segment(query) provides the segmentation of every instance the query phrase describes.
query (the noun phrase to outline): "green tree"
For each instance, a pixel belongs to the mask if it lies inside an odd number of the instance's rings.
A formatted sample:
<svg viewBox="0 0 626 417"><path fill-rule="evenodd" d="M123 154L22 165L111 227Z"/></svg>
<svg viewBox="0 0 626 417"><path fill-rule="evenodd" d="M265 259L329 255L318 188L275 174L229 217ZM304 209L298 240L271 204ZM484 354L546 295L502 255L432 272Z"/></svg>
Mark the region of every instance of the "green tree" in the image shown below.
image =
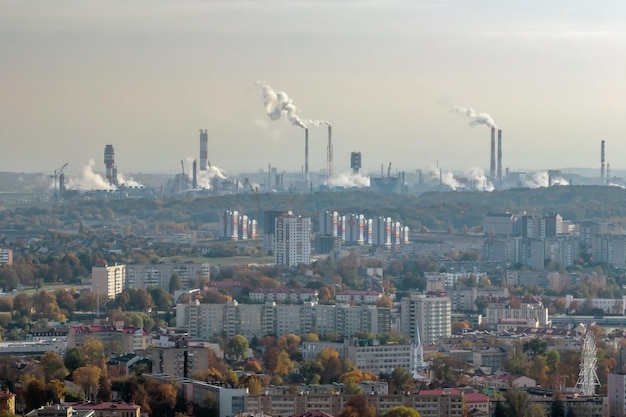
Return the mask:
<svg viewBox="0 0 626 417"><path fill-rule="evenodd" d="M507 390L505 396L507 404L507 417L543 417L544 415L543 408L538 404L532 402L528 393L520 389L515 388Z"/></svg>
<svg viewBox="0 0 626 417"><path fill-rule="evenodd" d="M558 351L554 349L553 349L546 351L546 359L548 368L548 372L551 376L555 373L558 368L560 361L560 355Z"/></svg>
<svg viewBox="0 0 626 417"><path fill-rule="evenodd" d="M169 287L169 292L174 295L174 292L183 288L183 285L181 276L177 273L173 273L170 278Z"/></svg>
<svg viewBox="0 0 626 417"><path fill-rule="evenodd" d="M26 408L30 410L38 408L45 404L46 398L46 387L43 382L37 379L31 379L27 384L24 391L24 400Z"/></svg>
<svg viewBox="0 0 626 417"><path fill-rule="evenodd" d="M398 393L408 391L411 386L412 379L411 375L407 369L403 368L395 368L389 377L390 389L394 392Z"/></svg>
<svg viewBox="0 0 626 417"><path fill-rule="evenodd" d="M64 360L64 364L70 374L76 369L86 365L88 363L83 353L78 348L74 347L67 350Z"/></svg>
<svg viewBox="0 0 626 417"><path fill-rule="evenodd" d="M40 361L44 371L46 381L50 381L54 379L60 380L64 380L69 373L65 365L63 360L59 354L51 351L44 354Z"/></svg>
<svg viewBox="0 0 626 417"><path fill-rule="evenodd" d="M420 417L419 412L413 408L402 406L395 406L382 416L385 417Z"/></svg>
<svg viewBox="0 0 626 417"><path fill-rule="evenodd" d="M553 417L566 417L566 411L564 402L560 399L557 399L552 402L550 416Z"/></svg>
<svg viewBox="0 0 626 417"><path fill-rule="evenodd" d="M227 356L236 360L244 358L249 348L248 340L242 335L236 335L231 338L228 342L227 346L226 351Z"/></svg>

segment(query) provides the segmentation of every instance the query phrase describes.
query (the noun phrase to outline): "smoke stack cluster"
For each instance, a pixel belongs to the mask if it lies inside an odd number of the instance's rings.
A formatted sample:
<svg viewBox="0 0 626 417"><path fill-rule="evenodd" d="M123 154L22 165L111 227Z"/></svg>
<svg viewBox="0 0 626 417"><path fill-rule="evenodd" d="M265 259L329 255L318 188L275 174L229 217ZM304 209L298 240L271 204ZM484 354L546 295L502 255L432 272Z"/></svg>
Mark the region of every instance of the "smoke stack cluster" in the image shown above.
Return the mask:
<svg viewBox="0 0 626 417"><path fill-rule="evenodd" d="M606 180L605 167L605 142L603 139L601 142L601 178L602 184L605 184Z"/></svg>
<svg viewBox="0 0 626 417"><path fill-rule="evenodd" d="M208 137L207 130L200 129L200 170L205 171L208 165Z"/></svg>
<svg viewBox="0 0 626 417"><path fill-rule="evenodd" d="M194 189L194 190L198 188L197 175L197 160L195 160L193 161L192 170L192 189Z"/></svg>
<svg viewBox="0 0 626 417"><path fill-rule="evenodd" d="M497 179L500 184L502 181L502 130L498 128L498 137L497 148L498 146L497 155Z"/></svg>
<svg viewBox="0 0 626 417"><path fill-rule="evenodd" d="M104 162L106 169L106 178L110 185L118 185L117 173L117 169L115 165L114 153L114 149L113 145L106 145L104 151Z"/></svg>
<svg viewBox="0 0 626 417"><path fill-rule="evenodd" d="M490 178L491 182L494 182L496 173L496 161L495 140L495 131L496 131L495 127L491 127L491 143L490 164Z"/></svg>

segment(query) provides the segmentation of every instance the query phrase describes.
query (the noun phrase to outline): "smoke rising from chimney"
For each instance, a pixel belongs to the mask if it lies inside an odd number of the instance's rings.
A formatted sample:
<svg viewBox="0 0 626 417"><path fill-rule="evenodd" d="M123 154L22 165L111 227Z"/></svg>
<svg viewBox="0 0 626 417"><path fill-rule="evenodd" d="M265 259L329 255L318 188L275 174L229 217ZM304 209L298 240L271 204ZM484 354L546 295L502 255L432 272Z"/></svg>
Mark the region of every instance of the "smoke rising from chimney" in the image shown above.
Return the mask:
<svg viewBox="0 0 626 417"><path fill-rule="evenodd" d="M306 125L297 114L298 110L289 97L285 92L277 92L267 83L263 81L257 81L256 84L262 88L265 109L268 116L271 120L278 120L284 114L292 124L301 128L306 128Z"/></svg>
<svg viewBox="0 0 626 417"><path fill-rule="evenodd" d="M452 108L452 112L462 114L471 119L469 125L473 127L481 125L484 125L491 128L497 128L496 123L490 115L486 113L477 113L473 108L462 106L455 106Z"/></svg>

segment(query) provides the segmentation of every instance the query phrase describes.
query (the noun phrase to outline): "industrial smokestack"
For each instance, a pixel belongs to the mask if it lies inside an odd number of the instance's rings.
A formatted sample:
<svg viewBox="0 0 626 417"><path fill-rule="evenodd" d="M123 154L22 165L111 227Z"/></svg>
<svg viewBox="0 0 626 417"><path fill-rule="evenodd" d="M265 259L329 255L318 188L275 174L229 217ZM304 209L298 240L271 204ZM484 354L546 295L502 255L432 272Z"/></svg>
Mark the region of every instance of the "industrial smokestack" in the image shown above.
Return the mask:
<svg viewBox="0 0 626 417"><path fill-rule="evenodd" d="M502 181L502 130L498 128L498 140L497 147L498 145L497 154L497 179L500 184Z"/></svg>
<svg viewBox="0 0 626 417"><path fill-rule="evenodd" d="M309 132L308 128L305 128L305 161L304 174L305 180L308 185L309 181L309 153L308 149L309 147L308 142L309 144L309 138L308 134Z"/></svg>
<svg viewBox="0 0 626 417"><path fill-rule="evenodd" d="M602 184L605 184L605 178L606 180L605 171L605 142L603 139L601 142L601 180Z"/></svg>
<svg viewBox="0 0 626 417"><path fill-rule="evenodd" d="M491 127L491 143L490 164L490 178L491 182L494 182L495 178L496 170L496 165L495 144L495 127Z"/></svg>
<svg viewBox="0 0 626 417"><path fill-rule="evenodd" d="M114 157L114 149L113 145L106 145L104 151L104 162L106 169L106 178L110 184L108 185L113 185L117 182L115 176L114 168L115 164Z"/></svg>
<svg viewBox="0 0 626 417"><path fill-rule="evenodd" d="M328 134L327 157L327 178L328 180L332 177L333 173L333 158L332 135L332 127L329 123L328 126Z"/></svg>
<svg viewBox="0 0 626 417"><path fill-rule="evenodd" d="M200 129L200 170L206 170L208 165L208 137L207 130Z"/></svg>
<svg viewBox="0 0 626 417"><path fill-rule="evenodd" d="M194 190L198 188L197 185L197 160L195 160L193 161L192 170L192 189L194 189Z"/></svg>

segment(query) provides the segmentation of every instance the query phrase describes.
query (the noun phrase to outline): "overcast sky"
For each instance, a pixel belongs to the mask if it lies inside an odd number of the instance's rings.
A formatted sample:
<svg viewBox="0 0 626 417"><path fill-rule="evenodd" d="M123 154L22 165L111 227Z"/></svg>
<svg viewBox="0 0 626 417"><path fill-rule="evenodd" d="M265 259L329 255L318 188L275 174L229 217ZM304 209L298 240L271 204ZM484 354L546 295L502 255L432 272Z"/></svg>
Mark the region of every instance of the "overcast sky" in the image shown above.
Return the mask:
<svg viewBox="0 0 626 417"><path fill-rule="evenodd" d="M468 126L469 119L450 111L453 105L465 105L490 114L503 131L504 166L513 170L570 167L599 167L600 140L607 140L607 159L613 169L626 168L626 5L623 0L428 1L218 0L135 0L113 1L65 0L0 0L0 171L50 172L69 161L68 173L78 173L91 157L102 172L104 145L114 144L119 172L178 172L181 158L198 157L198 128L208 128L210 162L229 172L267 168L268 162L282 170L299 170L303 164L303 131L283 118L272 122L265 113L259 79L292 97L302 119L323 119L332 122L336 173L348 169L350 151L361 151L365 170L379 170L382 163L407 170L437 165L456 171L476 167L489 168L489 128ZM326 168L326 129L311 128L311 171Z"/></svg>

